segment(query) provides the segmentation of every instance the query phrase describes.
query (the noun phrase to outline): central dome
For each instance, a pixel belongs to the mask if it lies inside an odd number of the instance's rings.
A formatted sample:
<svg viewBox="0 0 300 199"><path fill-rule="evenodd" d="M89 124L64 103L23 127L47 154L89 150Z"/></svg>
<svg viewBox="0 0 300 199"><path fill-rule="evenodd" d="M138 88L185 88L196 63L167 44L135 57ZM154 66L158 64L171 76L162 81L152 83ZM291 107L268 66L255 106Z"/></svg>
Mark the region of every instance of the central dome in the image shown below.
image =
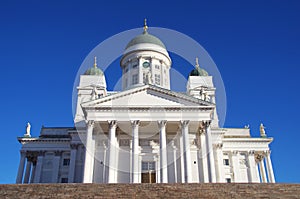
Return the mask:
<svg viewBox="0 0 300 199"><path fill-rule="evenodd" d="M132 39L127 45L125 49L129 49L128 48L137 44L146 43L154 44L159 46L165 49L166 49L166 48L162 41L156 37L150 34L146 31L144 31L143 34L137 36Z"/></svg>

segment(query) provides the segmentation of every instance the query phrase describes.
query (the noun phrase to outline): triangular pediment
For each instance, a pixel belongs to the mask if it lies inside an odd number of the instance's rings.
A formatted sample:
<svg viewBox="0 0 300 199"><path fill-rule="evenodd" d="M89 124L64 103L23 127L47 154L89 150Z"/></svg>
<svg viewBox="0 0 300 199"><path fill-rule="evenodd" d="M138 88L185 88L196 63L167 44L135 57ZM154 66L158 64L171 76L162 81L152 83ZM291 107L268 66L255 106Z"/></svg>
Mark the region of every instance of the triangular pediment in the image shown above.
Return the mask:
<svg viewBox="0 0 300 199"><path fill-rule="evenodd" d="M177 107L188 106L186 107L193 106L206 106L204 107L214 106L214 104L189 96L183 93L176 92L161 88L151 85L145 85L128 90L117 93L98 99L81 104L83 108L88 107L104 107L108 106L129 107Z"/></svg>

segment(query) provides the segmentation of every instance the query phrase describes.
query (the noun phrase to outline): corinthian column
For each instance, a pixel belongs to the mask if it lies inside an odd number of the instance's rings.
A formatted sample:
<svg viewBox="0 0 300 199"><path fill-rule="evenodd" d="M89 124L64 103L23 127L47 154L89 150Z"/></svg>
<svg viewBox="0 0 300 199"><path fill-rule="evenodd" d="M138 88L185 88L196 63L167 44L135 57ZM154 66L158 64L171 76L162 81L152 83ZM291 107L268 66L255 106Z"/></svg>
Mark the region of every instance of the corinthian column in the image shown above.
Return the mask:
<svg viewBox="0 0 300 199"><path fill-rule="evenodd" d="M93 177L93 168L94 150L92 144L93 144L92 139L93 130L94 126L94 121L88 121L87 126L86 140L85 153L84 172L83 179L83 183L92 183Z"/></svg>
<svg viewBox="0 0 300 199"><path fill-rule="evenodd" d="M210 182L215 183L216 181L216 172L215 168L214 157L212 143L212 138L211 133L210 122L205 122L206 130L206 138L207 154L209 159L208 159L209 164L210 178Z"/></svg>
<svg viewBox="0 0 300 199"><path fill-rule="evenodd" d="M255 183L259 183L260 179L259 181L259 176L256 174L258 174L257 170L257 166L255 160L255 151L249 151L248 154L248 159L250 174L250 182Z"/></svg>
<svg viewBox="0 0 300 199"><path fill-rule="evenodd" d="M116 136L116 129L117 123L114 119L113 121L108 121L109 125L109 161L108 170L109 168L108 177L108 183L116 183L115 177L116 163L115 158L116 160L116 141L117 143Z"/></svg>
<svg viewBox="0 0 300 199"><path fill-rule="evenodd" d="M166 137L166 125L167 121L163 120L164 121L158 121L158 125L160 129L160 163L161 179L161 183L167 183L168 181L168 175L167 164L167 160Z"/></svg>
<svg viewBox="0 0 300 199"><path fill-rule="evenodd" d="M25 163L26 153L23 151L21 151L20 154L21 155L20 160L18 171L16 182L17 183L22 183L23 174L24 170Z"/></svg>
<svg viewBox="0 0 300 199"><path fill-rule="evenodd" d="M184 120L186 121L181 121L181 128L183 139L184 150L185 158L185 174L186 182L188 183L192 182L192 178L191 163L190 145L189 138L188 126L189 122L188 120Z"/></svg>
<svg viewBox="0 0 300 199"><path fill-rule="evenodd" d="M270 183L275 183L275 179L273 169L271 160L270 155L271 151L266 151L266 162L268 177Z"/></svg>
<svg viewBox="0 0 300 199"><path fill-rule="evenodd" d="M131 171L132 177L132 183L138 183L139 181L139 147L139 131L138 133L139 123L141 123L137 120L133 121L131 121L132 129L132 167Z"/></svg>

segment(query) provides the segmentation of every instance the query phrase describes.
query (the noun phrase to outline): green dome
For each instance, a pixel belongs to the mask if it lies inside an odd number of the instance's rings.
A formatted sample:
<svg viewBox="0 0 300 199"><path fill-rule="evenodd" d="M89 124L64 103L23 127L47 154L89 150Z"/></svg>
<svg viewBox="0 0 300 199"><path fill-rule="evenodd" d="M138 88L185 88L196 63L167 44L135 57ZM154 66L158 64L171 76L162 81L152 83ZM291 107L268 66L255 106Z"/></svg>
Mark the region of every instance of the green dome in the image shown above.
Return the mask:
<svg viewBox="0 0 300 199"><path fill-rule="evenodd" d="M208 74L206 70L202 69L199 67L195 67L190 73L189 75L192 76L208 76Z"/></svg>
<svg viewBox="0 0 300 199"><path fill-rule="evenodd" d="M103 75L103 71L101 69L92 67L93 68L90 68L87 70L86 71L84 74L85 75L92 75L99 76Z"/></svg>
<svg viewBox="0 0 300 199"><path fill-rule="evenodd" d="M146 43L155 44L162 47L162 48L166 49L166 48L162 41L156 37L152 35L145 31L144 32L144 33L135 37L127 44L126 49L137 44Z"/></svg>
<svg viewBox="0 0 300 199"><path fill-rule="evenodd" d="M97 59L95 56L94 61L94 66L92 67L87 70L86 71L84 74L84 75L88 75L99 76L103 75L103 71L99 68L97 66Z"/></svg>

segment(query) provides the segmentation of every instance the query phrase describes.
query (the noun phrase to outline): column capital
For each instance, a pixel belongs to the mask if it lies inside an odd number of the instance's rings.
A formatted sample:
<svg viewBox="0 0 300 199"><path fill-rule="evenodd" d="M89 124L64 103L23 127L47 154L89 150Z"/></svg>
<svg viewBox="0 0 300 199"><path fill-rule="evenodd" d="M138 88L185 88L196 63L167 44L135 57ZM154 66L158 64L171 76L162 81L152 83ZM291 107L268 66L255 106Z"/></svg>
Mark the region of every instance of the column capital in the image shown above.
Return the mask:
<svg viewBox="0 0 300 199"><path fill-rule="evenodd" d="M55 156L61 156L62 152L63 151L54 151Z"/></svg>
<svg viewBox="0 0 300 199"><path fill-rule="evenodd" d="M271 150L266 150L265 152L264 150L264 155L270 155L271 154Z"/></svg>
<svg viewBox="0 0 300 199"><path fill-rule="evenodd" d="M256 154L255 157L256 162L259 162L263 160L264 158L265 157L261 154Z"/></svg>
<svg viewBox="0 0 300 199"><path fill-rule="evenodd" d="M117 123L117 121L115 120L108 120L109 127L112 128L116 127Z"/></svg>
<svg viewBox="0 0 300 199"><path fill-rule="evenodd" d="M159 127L161 128L166 126L167 122L167 120L160 120L158 121L157 122Z"/></svg>
<svg viewBox="0 0 300 199"><path fill-rule="evenodd" d="M182 120L180 121L181 127L185 127L188 126L188 125L190 121L188 120Z"/></svg>
<svg viewBox="0 0 300 199"><path fill-rule="evenodd" d="M140 122L139 120L132 120L130 121L132 126L133 127L139 126Z"/></svg>
<svg viewBox="0 0 300 199"><path fill-rule="evenodd" d="M250 150L249 152L248 150L248 155L255 155L255 150Z"/></svg>
<svg viewBox="0 0 300 199"><path fill-rule="evenodd" d="M235 150L233 151L232 152L233 155L238 155L239 153L239 151Z"/></svg>
<svg viewBox="0 0 300 199"><path fill-rule="evenodd" d="M72 151L73 150L76 149L77 151L77 149L79 145L79 144L72 143L71 145L70 143L70 147Z"/></svg>
<svg viewBox="0 0 300 199"><path fill-rule="evenodd" d="M222 149L223 145L223 143L218 143L213 145L215 149Z"/></svg>
<svg viewBox="0 0 300 199"><path fill-rule="evenodd" d="M94 120L89 120L86 122L88 127L93 127L95 123Z"/></svg>

